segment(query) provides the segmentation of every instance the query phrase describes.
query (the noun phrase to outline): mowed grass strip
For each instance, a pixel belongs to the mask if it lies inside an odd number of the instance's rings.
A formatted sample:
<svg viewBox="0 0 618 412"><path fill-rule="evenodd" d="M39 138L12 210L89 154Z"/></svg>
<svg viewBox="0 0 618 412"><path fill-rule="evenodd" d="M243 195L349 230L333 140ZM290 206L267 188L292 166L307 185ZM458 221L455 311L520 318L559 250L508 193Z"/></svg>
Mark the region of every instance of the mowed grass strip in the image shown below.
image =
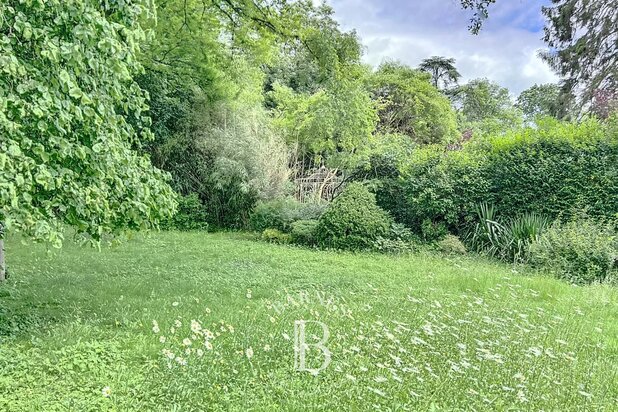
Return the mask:
<svg viewBox="0 0 618 412"><path fill-rule="evenodd" d="M111 410L429 410L615 410L618 400L618 290L608 286L575 287L546 277L532 275L476 257L446 258L425 252L405 257L315 251L251 241L246 234L165 233L141 235L117 247L96 250L68 243L64 249L48 254L42 245L22 245L18 239L8 239L8 255L12 276L0 289L0 410L18 411ZM294 369L294 321L320 321L330 333L325 345L333 355L330 364L315 376ZM321 324L307 323L307 368L320 368L325 360L321 350L312 345L324 336Z"/></svg>

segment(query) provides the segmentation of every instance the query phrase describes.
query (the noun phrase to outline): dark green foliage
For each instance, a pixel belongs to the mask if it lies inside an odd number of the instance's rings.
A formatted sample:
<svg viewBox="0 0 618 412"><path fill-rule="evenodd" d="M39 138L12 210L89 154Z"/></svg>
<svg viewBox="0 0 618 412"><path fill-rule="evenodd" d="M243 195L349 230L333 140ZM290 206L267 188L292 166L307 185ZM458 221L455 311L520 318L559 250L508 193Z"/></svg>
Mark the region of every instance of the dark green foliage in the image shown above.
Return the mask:
<svg viewBox="0 0 618 412"><path fill-rule="evenodd" d="M448 88L451 84L456 84L461 76L455 66L455 58L448 58L440 56L433 56L430 58L424 59L419 66L419 69L430 74L434 87L440 89L440 85L444 89Z"/></svg>
<svg viewBox="0 0 618 412"><path fill-rule="evenodd" d="M587 121L578 125L551 121L546 124L541 124L538 130L528 129L520 133L492 140L483 173L490 183L490 195L487 200L495 203L499 210L506 216L513 216L525 212L536 212L556 219L560 215L567 215L578 206L587 206L592 216L611 216L618 212L618 130L602 126L595 121Z"/></svg>
<svg viewBox="0 0 618 412"><path fill-rule="evenodd" d="M390 239L405 241L417 240L416 236L415 236L411 230L404 225L399 223L392 223L389 230L388 237Z"/></svg>
<svg viewBox="0 0 618 412"><path fill-rule="evenodd" d="M289 233L292 229L292 224L299 220L317 220L324 212L327 206L325 203L301 203L292 198L284 198L271 201L258 203L250 216L249 225L252 230L260 232L268 228L275 228L284 232Z"/></svg>
<svg viewBox="0 0 618 412"><path fill-rule="evenodd" d="M410 163L399 179L386 181L378 191L379 205L392 214L397 220L422 235L422 223L427 219L434 223L444 223L451 233L462 235L474 228L477 205L482 202L494 204L504 219L516 217L525 213L536 213L552 219L569 216L576 207L585 205L592 216L612 216L618 212L618 137L617 128L611 124L603 125L593 119L577 124L544 121L538 127L464 146L463 150L446 152L438 148L418 149L410 159Z"/></svg>
<svg viewBox="0 0 618 412"><path fill-rule="evenodd" d="M557 222L548 229L539 240L531 247L531 262L538 267L570 282L580 284L613 280L618 274L616 270L618 255L618 240L615 226L605 223L600 223L586 217L578 217L563 223Z"/></svg>
<svg viewBox="0 0 618 412"><path fill-rule="evenodd" d="M261 235L261 239L268 242L273 243L278 243L285 244L290 243L292 239L291 235L284 233L277 229L265 229Z"/></svg>
<svg viewBox="0 0 618 412"><path fill-rule="evenodd" d="M198 195L193 193L187 196L179 196L177 213L168 221L162 226L167 229L186 230L204 230L208 229L208 215L206 207L202 203L199 198Z"/></svg>
<svg viewBox="0 0 618 412"><path fill-rule="evenodd" d="M291 223L291 233L292 241L297 244L311 246L315 245L317 242L317 230L318 220L299 220Z"/></svg>
<svg viewBox="0 0 618 412"><path fill-rule="evenodd" d="M560 86L552 83L546 84L536 84L525 90L520 94L517 100L517 107L521 109L523 113L528 119L532 119L538 116L549 116L557 118L564 117L562 102L560 96Z"/></svg>
<svg viewBox="0 0 618 412"><path fill-rule="evenodd" d="M428 242L437 241L442 239L449 233L444 222L435 222L429 219L424 219L421 224L421 235L424 241Z"/></svg>
<svg viewBox="0 0 618 412"><path fill-rule="evenodd" d="M326 247L355 250L369 248L378 237L384 237L388 235L392 220L388 214L377 206L374 195L360 183L351 183L345 189L332 203L325 213L320 217L317 229L319 244Z"/></svg>
<svg viewBox="0 0 618 412"><path fill-rule="evenodd" d="M456 233L463 228L472 226L473 214L477 204L486 196L489 186L482 173L481 159L464 151L445 153L441 147L428 147L414 152L400 178L384 180L377 191L378 205L391 214L397 222L404 224L426 240L434 241L446 235L448 229Z"/></svg>

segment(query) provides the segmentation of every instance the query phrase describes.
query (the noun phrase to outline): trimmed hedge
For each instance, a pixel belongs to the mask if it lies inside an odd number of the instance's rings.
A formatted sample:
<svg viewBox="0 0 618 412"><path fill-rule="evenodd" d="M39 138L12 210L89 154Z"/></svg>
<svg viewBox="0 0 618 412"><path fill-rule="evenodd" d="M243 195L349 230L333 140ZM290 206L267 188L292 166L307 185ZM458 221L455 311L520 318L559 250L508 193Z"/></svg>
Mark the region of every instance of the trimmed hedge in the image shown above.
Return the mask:
<svg viewBox="0 0 618 412"><path fill-rule="evenodd" d="M377 203L397 220L422 235L421 227L428 220L436 224L444 224L452 233L461 234L469 230L475 218L477 205L482 202L493 203L504 217L514 217L526 212L542 214L552 218L568 218L575 210L585 208L591 216L614 217L618 212L618 122L603 124L593 119L576 124L547 120L536 127L469 144L459 151L445 152L443 148L429 147L416 150L399 178L383 180L377 193Z"/></svg>

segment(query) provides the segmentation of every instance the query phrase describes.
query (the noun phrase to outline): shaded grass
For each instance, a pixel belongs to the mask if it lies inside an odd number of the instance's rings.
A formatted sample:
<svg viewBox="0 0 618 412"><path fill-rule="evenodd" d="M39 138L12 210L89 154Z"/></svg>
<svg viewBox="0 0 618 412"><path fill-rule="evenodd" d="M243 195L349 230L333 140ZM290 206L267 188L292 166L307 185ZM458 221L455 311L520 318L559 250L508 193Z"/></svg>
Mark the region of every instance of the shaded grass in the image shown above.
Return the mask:
<svg viewBox="0 0 618 412"><path fill-rule="evenodd" d="M445 258L427 253L406 257L313 251L254 242L239 234L169 233L142 235L120 246L99 251L71 244L48 256L43 246L24 246L12 238L7 245L12 277L0 290L0 410L331 410L335 409L438 410L614 410L618 399L618 290L607 286L574 287L553 279L519 273L515 269L478 258ZM334 355L331 365L317 376L293 370L293 324L300 319L323 321L332 335L326 344ZM219 335L212 339L213 348L200 357L195 352L204 339L187 329L192 319ZM167 349L187 360L187 367L166 359L160 350ZM184 354L183 337L192 339L192 354ZM308 354L316 368L322 360L318 352ZM109 385L113 395L105 399L100 390ZM162 331L153 334L153 319ZM182 326L169 331L178 320Z"/></svg>

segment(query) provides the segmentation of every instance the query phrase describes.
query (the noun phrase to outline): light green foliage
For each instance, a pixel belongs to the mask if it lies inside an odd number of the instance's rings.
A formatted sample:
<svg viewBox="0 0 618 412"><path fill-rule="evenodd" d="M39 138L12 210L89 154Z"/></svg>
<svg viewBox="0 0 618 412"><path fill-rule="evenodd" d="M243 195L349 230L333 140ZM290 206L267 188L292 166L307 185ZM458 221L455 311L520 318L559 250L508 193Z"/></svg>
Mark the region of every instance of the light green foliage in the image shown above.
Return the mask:
<svg viewBox="0 0 618 412"><path fill-rule="evenodd" d="M487 79L475 79L450 91L451 99L458 112L459 129L464 130L472 130L475 134L488 135L502 134L505 130L517 129L522 126L523 118L521 111L515 107L507 89Z"/></svg>
<svg viewBox="0 0 618 412"><path fill-rule="evenodd" d="M261 239L268 242L273 243L281 243L283 244L291 242L292 238L290 234L284 233L277 229L265 229L261 235Z"/></svg>
<svg viewBox="0 0 618 412"><path fill-rule="evenodd" d="M445 254L450 255L464 255L467 253L467 249L460 239L456 236L449 234L437 243L437 247L439 251Z"/></svg>
<svg viewBox="0 0 618 412"><path fill-rule="evenodd" d="M320 160L327 160L332 167L352 166L362 158L370 143L377 121L375 104L360 82L343 78L332 83L330 87L310 95L294 93L292 89L276 84L271 95L277 106L275 117L276 124L282 129L289 145L297 145L300 154L315 157L318 164Z"/></svg>
<svg viewBox="0 0 618 412"><path fill-rule="evenodd" d="M601 223L584 216L578 216L564 223L557 222L549 228L531 248L531 262L535 265L559 278L574 283L583 284L595 282L616 281L618 274L618 233L614 224Z"/></svg>
<svg viewBox="0 0 618 412"><path fill-rule="evenodd" d="M389 215L376 205L375 196L365 187L359 183L351 183L344 190L331 204L324 214L320 217L317 229L318 241L321 246L354 250L372 247L372 242L380 236L384 237L388 234L392 221Z"/></svg>
<svg viewBox="0 0 618 412"><path fill-rule="evenodd" d="M166 176L151 165L149 160L132 150L141 140L149 137L146 97L131 77L142 68L135 58L140 45L146 38L139 22L151 12L147 2L99 2L90 0L34 1L4 1L0 6L0 162L0 217L9 231L20 231L38 240L44 240L60 247L62 239L61 226L68 223L97 242L104 233L117 233L124 229L139 229L151 226L172 213L175 207L172 190L164 181Z"/></svg>
<svg viewBox="0 0 618 412"><path fill-rule="evenodd" d="M561 105L560 86L556 84L536 84L525 90L520 94L517 100L517 106L530 121L538 116L549 116L559 118L564 117L563 108Z"/></svg>
<svg viewBox="0 0 618 412"><path fill-rule="evenodd" d="M217 0L210 2L199 0L167 0L157 2L157 25L152 27L156 35L147 44L141 57L147 67L163 76L169 75L182 77L187 88L196 87L212 102L227 100L232 96L245 103L260 103L260 92L263 75L259 69L260 65L270 62L274 56L275 34L269 26L269 20L276 15L259 9L259 2L235 1L229 2ZM263 19L263 23L258 20L259 16Z"/></svg>
<svg viewBox="0 0 618 412"><path fill-rule="evenodd" d="M429 75L396 62L391 62L382 64L369 80L371 90L373 95L381 104L379 113L380 119L379 130L384 133L396 133L405 135L418 144L441 143L448 142L456 138L457 134L455 114L452 109L448 100L431 84Z"/></svg>
<svg viewBox="0 0 618 412"><path fill-rule="evenodd" d="M271 91L275 82L288 87L298 93L312 94L323 88L328 88L333 80L341 76L346 77L358 70L362 53L362 44L355 31L343 32L334 17L333 9L326 4L317 6L309 1L299 1L287 4L282 14L283 23L279 24L288 34L282 38L276 59L269 64L266 71L267 77L265 91ZM273 105L277 103L270 101Z"/></svg>
<svg viewBox="0 0 618 412"><path fill-rule="evenodd" d="M618 290L605 284L575 288L562 281L525 272L518 275L510 267L474 257L446 258L423 252L409 256L323 252L246 240L246 235L162 232L97 252L68 243L61 252L49 256L43 246L25 248L11 238L8 243L14 275L0 291L0 410L26 412L79 410L158 411L223 411L272 410L301 411L313 404L319 411L385 409L396 406L413 411L495 410L568 410L613 411L618 391L615 375ZM332 353L332 363L316 377L294 370L294 320L322 320L331 331L325 345ZM208 351L201 333L193 340L192 319L216 335ZM308 365L317 367L323 359L313 345L307 353ZM307 343L312 343L311 335L323 336L318 325L307 324ZM165 349L188 362L183 367L174 359L169 369ZM184 337L192 340L190 356L185 354ZM254 353L250 360L245 353L250 347ZM109 399L101 393L109 385ZM156 319L160 332L152 331Z"/></svg>

